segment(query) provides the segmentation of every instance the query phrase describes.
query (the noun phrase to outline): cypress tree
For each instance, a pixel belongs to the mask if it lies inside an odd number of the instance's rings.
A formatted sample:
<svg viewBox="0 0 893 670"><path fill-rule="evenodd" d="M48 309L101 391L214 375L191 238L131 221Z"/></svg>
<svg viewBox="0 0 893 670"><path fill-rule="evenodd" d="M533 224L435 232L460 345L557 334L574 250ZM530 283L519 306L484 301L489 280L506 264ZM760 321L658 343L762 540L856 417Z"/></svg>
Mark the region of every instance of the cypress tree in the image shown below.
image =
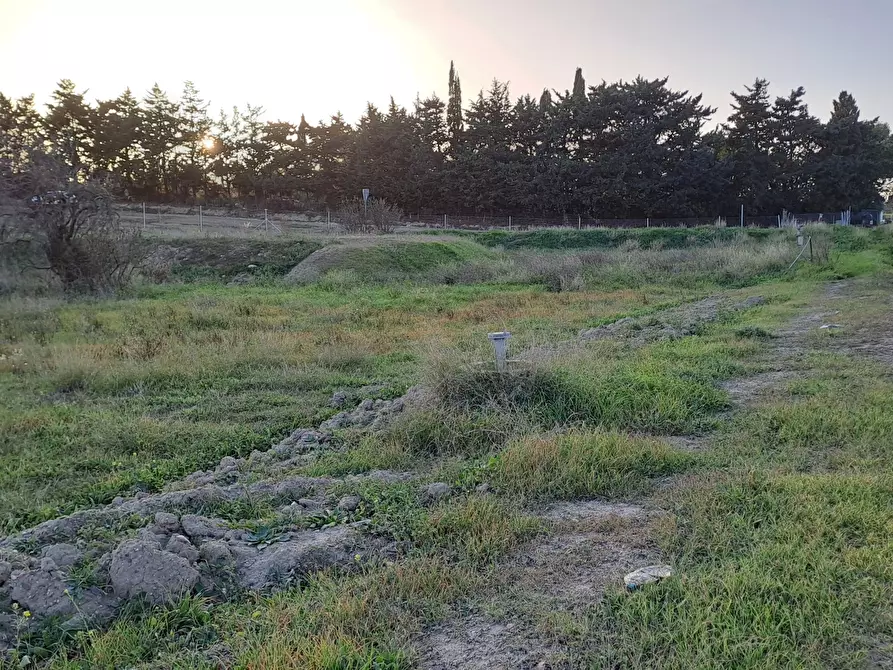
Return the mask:
<svg viewBox="0 0 893 670"><path fill-rule="evenodd" d="M548 89L544 89L540 97L539 102L539 111L544 112L548 111L553 107L553 102L551 94Z"/></svg>
<svg viewBox="0 0 893 670"><path fill-rule="evenodd" d="M575 98L582 98L585 94L585 90L586 86L582 71L582 68L578 67L575 73L572 95Z"/></svg>
<svg viewBox="0 0 893 670"><path fill-rule="evenodd" d="M463 125L462 98L460 78L454 67L454 63L451 61L449 76L449 92L447 108L447 125L450 139L451 151L455 156L457 152L460 144L464 126Z"/></svg>

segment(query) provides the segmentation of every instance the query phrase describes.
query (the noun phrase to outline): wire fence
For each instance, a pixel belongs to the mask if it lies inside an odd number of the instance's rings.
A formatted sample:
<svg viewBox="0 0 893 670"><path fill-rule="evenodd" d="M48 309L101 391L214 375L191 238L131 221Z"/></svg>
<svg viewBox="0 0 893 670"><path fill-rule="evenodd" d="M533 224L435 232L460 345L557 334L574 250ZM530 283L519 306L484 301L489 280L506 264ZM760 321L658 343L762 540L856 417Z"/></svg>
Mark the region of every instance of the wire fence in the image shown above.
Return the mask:
<svg viewBox="0 0 893 670"><path fill-rule="evenodd" d="M405 220L407 225L433 228L475 230L528 230L544 228L648 228L652 227L671 228L688 228L708 226L727 227L735 226L765 228L778 228L813 222L836 223L846 223L847 212L814 213L769 215L740 215L696 217L597 218L593 217L558 215L550 217L516 216L421 215L408 215Z"/></svg>
<svg viewBox="0 0 893 670"><path fill-rule="evenodd" d="M607 228L690 228L708 226L725 227L774 228L793 227L810 223L851 224L871 225L884 222L882 213L862 213L854 217L850 211L768 215L750 215L741 212L724 216L690 217L603 218L565 215L543 216L441 214L437 215L411 214L394 223L395 232L410 232L414 230L464 230L485 231L489 230L522 231L552 228L576 229ZM122 218L127 222L144 230L171 234L276 235L291 233L338 233L343 231L334 212L272 212L266 209L241 207L237 209L163 206L140 204L122 206Z"/></svg>

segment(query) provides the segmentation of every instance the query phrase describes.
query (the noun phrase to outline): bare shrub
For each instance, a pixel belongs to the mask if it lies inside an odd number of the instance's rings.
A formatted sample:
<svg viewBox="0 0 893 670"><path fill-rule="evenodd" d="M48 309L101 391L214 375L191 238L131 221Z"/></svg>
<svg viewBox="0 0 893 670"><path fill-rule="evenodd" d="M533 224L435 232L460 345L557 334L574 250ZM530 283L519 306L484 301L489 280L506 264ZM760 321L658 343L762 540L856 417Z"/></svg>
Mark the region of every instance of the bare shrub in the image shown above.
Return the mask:
<svg viewBox="0 0 893 670"><path fill-rule="evenodd" d="M392 232L394 228L403 218L403 213L400 208L392 205L383 199L370 199L365 206L361 199L344 199L336 213L336 219L347 232L354 233L387 233Z"/></svg>
<svg viewBox="0 0 893 670"><path fill-rule="evenodd" d="M526 271L532 281L543 284L551 291L557 292L582 290L586 285L582 273L584 265L580 255L576 253L533 253L520 256L519 261Z"/></svg>
<svg viewBox="0 0 893 670"><path fill-rule="evenodd" d="M146 252L139 230L122 225L109 194L101 184L93 181L85 182L70 178L68 169L45 156L35 155L27 169L6 180L3 186L5 202L14 203L19 223L15 242L30 245L38 250L46 265L38 266L55 274L66 291L101 291L118 289L129 283L137 264Z"/></svg>
<svg viewBox="0 0 893 670"><path fill-rule="evenodd" d="M464 262L433 267L427 274L428 282L435 284L455 284L462 285L503 281L511 281L517 278L517 269L511 258L501 257L492 259L490 258L474 259Z"/></svg>

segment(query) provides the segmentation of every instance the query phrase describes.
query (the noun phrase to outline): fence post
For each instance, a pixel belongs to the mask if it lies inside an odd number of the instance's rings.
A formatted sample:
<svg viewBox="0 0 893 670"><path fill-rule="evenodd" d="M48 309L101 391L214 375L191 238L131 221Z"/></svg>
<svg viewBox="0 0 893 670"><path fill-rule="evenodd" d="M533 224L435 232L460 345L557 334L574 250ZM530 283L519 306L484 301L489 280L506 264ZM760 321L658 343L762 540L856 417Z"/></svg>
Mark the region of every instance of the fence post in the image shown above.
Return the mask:
<svg viewBox="0 0 893 670"><path fill-rule="evenodd" d="M142 229L145 230L146 226L146 207L144 201L142 204Z"/></svg>
<svg viewBox="0 0 893 670"><path fill-rule="evenodd" d="M650 228L650 217L646 217L646 228Z"/></svg>
<svg viewBox="0 0 893 670"><path fill-rule="evenodd" d="M510 214L508 217L508 228L510 232L512 229L512 217Z"/></svg>
<svg viewBox="0 0 893 670"><path fill-rule="evenodd" d="M443 228L445 229L447 226L447 216L445 213L443 216Z"/></svg>
<svg viewBox="0 0 893 670"><path fill-rule="evenodd" d="M740 227L744 228L744 206L742 203L740 211Z"/></svg>
<svg viewBox="0 0 893 670"><path fill-rule="evenodd" d="M582 226L582 219L581 215L578 215L578 230L581 230Z"/></svg>
<svg viewBox="0 0 893 670"><path fill-rule="evenodd" d="M265 207L264 212L264 225L265 233L269 232L268 231L268 221L267 210Z"/></svg>
<svg viewBox="0 0 893 670"><path fill-rule="evenodd" d="M162 217L160 205L159 204L158 211L158 221L160 225L162 222Z"/></svg>
<svg viewBox="0 0 893 670"><path fill-rule="evenodd" d="M779 215L777 215L777 222L778 228L780 228L782 227L781 222L781 216Z"/></svg>
<svg viewBox="0 0 893 670"><path fill-rule="evenodd" d="M202 207L203 206L199 205L199 222L200 232L202 232L203 228L203 216Z"/></svg>

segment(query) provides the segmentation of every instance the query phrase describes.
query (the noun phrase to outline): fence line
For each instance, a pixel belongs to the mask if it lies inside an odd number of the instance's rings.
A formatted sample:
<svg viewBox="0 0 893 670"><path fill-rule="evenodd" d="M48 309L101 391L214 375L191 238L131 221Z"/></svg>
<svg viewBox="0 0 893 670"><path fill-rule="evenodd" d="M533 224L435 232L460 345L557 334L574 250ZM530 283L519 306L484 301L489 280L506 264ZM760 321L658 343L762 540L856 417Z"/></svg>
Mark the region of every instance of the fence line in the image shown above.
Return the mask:
<svg viewBox="0 0 893 670"><path fill-rule="evenodd" d="M416 229L466 230L531 230L551 228L579 229L602 228L689 228L707 226L725 227L780 228L818 222L848 225L851 221L851 211L769 215L750 215L743 213L705 217L602 218L566 215L545 216L436 214L410 214L394 224L397 229L409 231ZM265 209L248 209L226 210L221 208L156 206L141 204L122 207L122 217L125 221L150 231L196 231L200 233L280 234L290 232L339 232L338 218L329 212L287 213L273 213ZM882 217L878 216L871 222L882 223ZM867 223L860 218L852 223Z"/></svg>

